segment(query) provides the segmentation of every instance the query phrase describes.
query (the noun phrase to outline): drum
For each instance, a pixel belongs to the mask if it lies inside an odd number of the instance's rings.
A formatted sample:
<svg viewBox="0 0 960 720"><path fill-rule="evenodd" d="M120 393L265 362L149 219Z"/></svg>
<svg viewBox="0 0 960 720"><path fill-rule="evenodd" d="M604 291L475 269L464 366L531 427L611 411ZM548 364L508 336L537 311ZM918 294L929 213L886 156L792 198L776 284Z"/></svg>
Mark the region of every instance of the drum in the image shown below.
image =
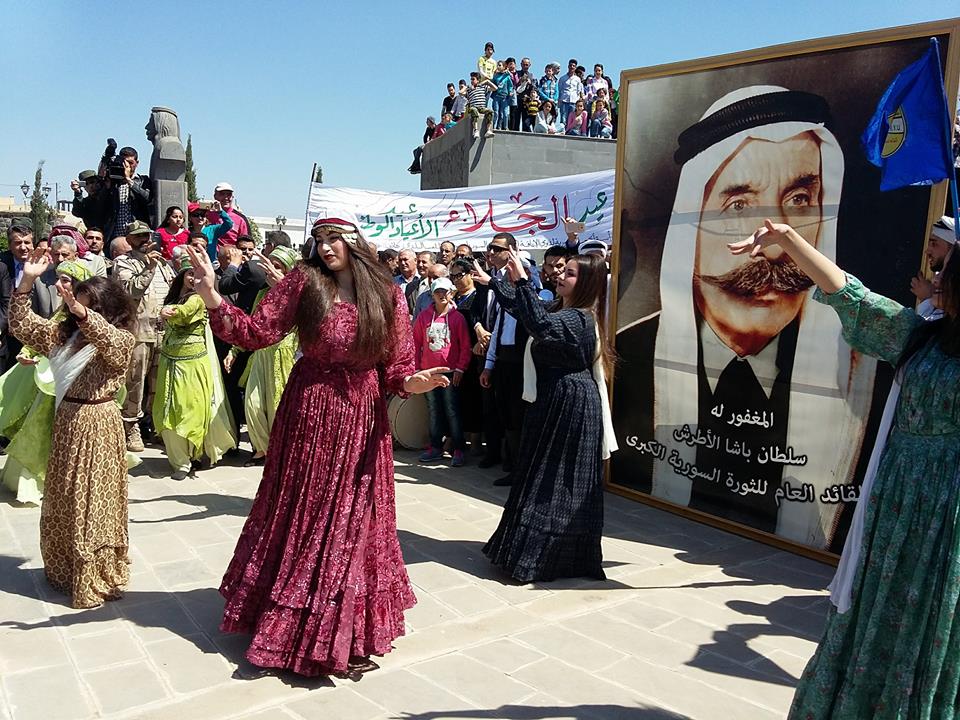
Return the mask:
<svg viewBox="0 0 960 720"><path fill-rule="evenodd" d="M395 442L406 449L419 450L429 445L429 415L426 396L421 393L405 398L394 396L390 399L388 406L388 415Z"/></svg>

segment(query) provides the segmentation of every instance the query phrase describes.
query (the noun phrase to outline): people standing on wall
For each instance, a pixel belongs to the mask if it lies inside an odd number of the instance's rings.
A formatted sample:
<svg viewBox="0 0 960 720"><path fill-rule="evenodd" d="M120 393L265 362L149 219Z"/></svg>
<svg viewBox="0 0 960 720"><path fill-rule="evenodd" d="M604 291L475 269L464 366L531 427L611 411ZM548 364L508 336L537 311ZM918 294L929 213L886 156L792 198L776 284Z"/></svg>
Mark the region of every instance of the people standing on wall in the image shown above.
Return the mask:
<svg viewBox="0 0 960 720"><path fill-rule="evenodd" d="M575 103L584 98L584 88L582 80L577 74L578 61L575 59L570 59L568 63L568 70L566 74L559 79L558 87L559 95L559 116L564 123L567 123L567 119L574 110Z"/></svg>
<svg viewBox="0 0 960 720"><path fill-rule="evenodd" d="M473 138L479 138L482 125L485 119L487 124L486 137L492 137L495 119L493 110L488 107L488 99L491 91L498 88L491 80L481 79L480 74L474 71L470 75L470 88L467 94L467 114L473 123Z"/></svg>

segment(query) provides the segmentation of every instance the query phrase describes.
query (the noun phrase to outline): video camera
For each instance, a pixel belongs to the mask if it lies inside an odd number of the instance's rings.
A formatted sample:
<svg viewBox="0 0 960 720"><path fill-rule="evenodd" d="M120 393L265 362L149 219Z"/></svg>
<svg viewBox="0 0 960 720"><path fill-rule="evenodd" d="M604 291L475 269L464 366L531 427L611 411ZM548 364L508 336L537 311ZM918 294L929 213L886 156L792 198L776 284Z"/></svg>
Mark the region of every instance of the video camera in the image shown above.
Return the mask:
<svg viewBox="0 0 960 720"><path fill-rule="evenodd" d="M112 138L107 138L107 146L101 160L101 166L105 167L107 172L107 176L112 180L120 182L125 181L126 175L123 159L116 154L118 145L116 140Z"/></svg>

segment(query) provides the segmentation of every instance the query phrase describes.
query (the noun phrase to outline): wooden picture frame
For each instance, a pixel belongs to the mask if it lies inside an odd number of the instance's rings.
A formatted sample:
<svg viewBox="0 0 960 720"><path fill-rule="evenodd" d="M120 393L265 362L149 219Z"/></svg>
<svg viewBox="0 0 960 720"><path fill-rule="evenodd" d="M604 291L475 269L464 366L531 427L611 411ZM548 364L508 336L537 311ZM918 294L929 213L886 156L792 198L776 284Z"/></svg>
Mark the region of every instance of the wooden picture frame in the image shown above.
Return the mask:
<svg viewBox="0 0 960 720"><path fill-rule="evenodd" d="M781 85L766 76L789 77L805 87L788 89L816 90L818 82L829 86L842 112L847 110L845 143L840 143L845 160L865 177L851 141L853 126L872 115L883 91L901 69L920 57L924 39L937 36L941 41L949 107L955 109L960 75L960 18L824 38L622 72L620 87L611 299L607 330L611 340L627 325L626 317L644 319L643 310L652 307L651 292L644 289L642 301L630 296L633 289L620 273L632 273L628 280L639 274L646 246L637 237L667 232L669 206L661 200L657 210L648 213L653 201L635 199L646 191L671 184L661 170L669 165L675 146L664 148L668 134L646 136L647 126L680 132L722 93L719 89L693 108L678 109L691 94L682 92L684 82L712 90L714 85L737 88L738 84ZM844 530L838 509L828 547L815 547L753 526L658 497L626 482L632 449L626 446L620 427L616 427L620 450L606 466L606 489L640 502L823 562L836 564ZM913 210L926 202L926 215L903 231L914 245L897 246L895 261L876 290L909 301L909 278L924 266L923 251L932 223L941 216L948 186L943 181L927 191L911 188L890 192L908 198ZM871 443L869 423L851 462L851 478L856 471L858 483ZM848 190L843 176L843 196L836 208L840 226L870 209L868 199L844 218ZM877 398L887 392L879 387L889 384L890 372L878 370L870 415L874 427L878 419ZM844 87L869 85L854 112L843 106ZM610 386L610 398L616 420L618 405L629 400L618 392L621 374L630 371L621 365ZM830 77L833 60L846 70L863 71L872 83L863 83L860 77ZM657 103L639 104L652 98L644 94L643 86L682 89L678 93L666 92ZM652 181L642 188L631 174L648 151L653 159L648 170L635 173ZM877 57L898 58L899 66L882 65L877 71ZM679 98L676 122L672 125L673 102ZM845 267L847 256L838 249L838 263ZM906 293L894 284L894 275L904 283ZM640 211L625 221L626 215L639 205ZM855 263L864 268L864 258L857 256ZM875 198L879 188L863 194ZM927 192L928 198L921 202L919 192ZM631 113L632 100L639 109ZM872 61L857 63L857 57ZM657 255L654 249L645 260ZM627 242L624 234L634 233Z"/></svg>

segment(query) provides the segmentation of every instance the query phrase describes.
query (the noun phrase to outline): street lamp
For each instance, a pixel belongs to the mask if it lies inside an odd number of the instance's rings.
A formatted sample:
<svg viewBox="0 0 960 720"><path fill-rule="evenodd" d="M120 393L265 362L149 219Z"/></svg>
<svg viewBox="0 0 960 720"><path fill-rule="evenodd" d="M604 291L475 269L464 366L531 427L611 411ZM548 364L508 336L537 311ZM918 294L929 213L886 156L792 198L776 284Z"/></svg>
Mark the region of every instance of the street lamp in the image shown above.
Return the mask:
<svg viewBox="0 0 960 720"><path fill-rule="evenodd" d="M30 186L28 185L26 181L24 181L20 188L24 196L25 201L30 190Z"/></svg>
<svg viewBox="0 0 960 720"><path fill-rule="evenodd" d="M278 228L282 230L283 226L287 223L287 218L282 215L278 215L275 219Z"/></svg>
<svg viewBox="0 0 960 720"><path fill-rule="evenodd" d="M41 190L44 195L45 200L47 199L52 188L48 184L44 184L41 189Z"/></svg>

